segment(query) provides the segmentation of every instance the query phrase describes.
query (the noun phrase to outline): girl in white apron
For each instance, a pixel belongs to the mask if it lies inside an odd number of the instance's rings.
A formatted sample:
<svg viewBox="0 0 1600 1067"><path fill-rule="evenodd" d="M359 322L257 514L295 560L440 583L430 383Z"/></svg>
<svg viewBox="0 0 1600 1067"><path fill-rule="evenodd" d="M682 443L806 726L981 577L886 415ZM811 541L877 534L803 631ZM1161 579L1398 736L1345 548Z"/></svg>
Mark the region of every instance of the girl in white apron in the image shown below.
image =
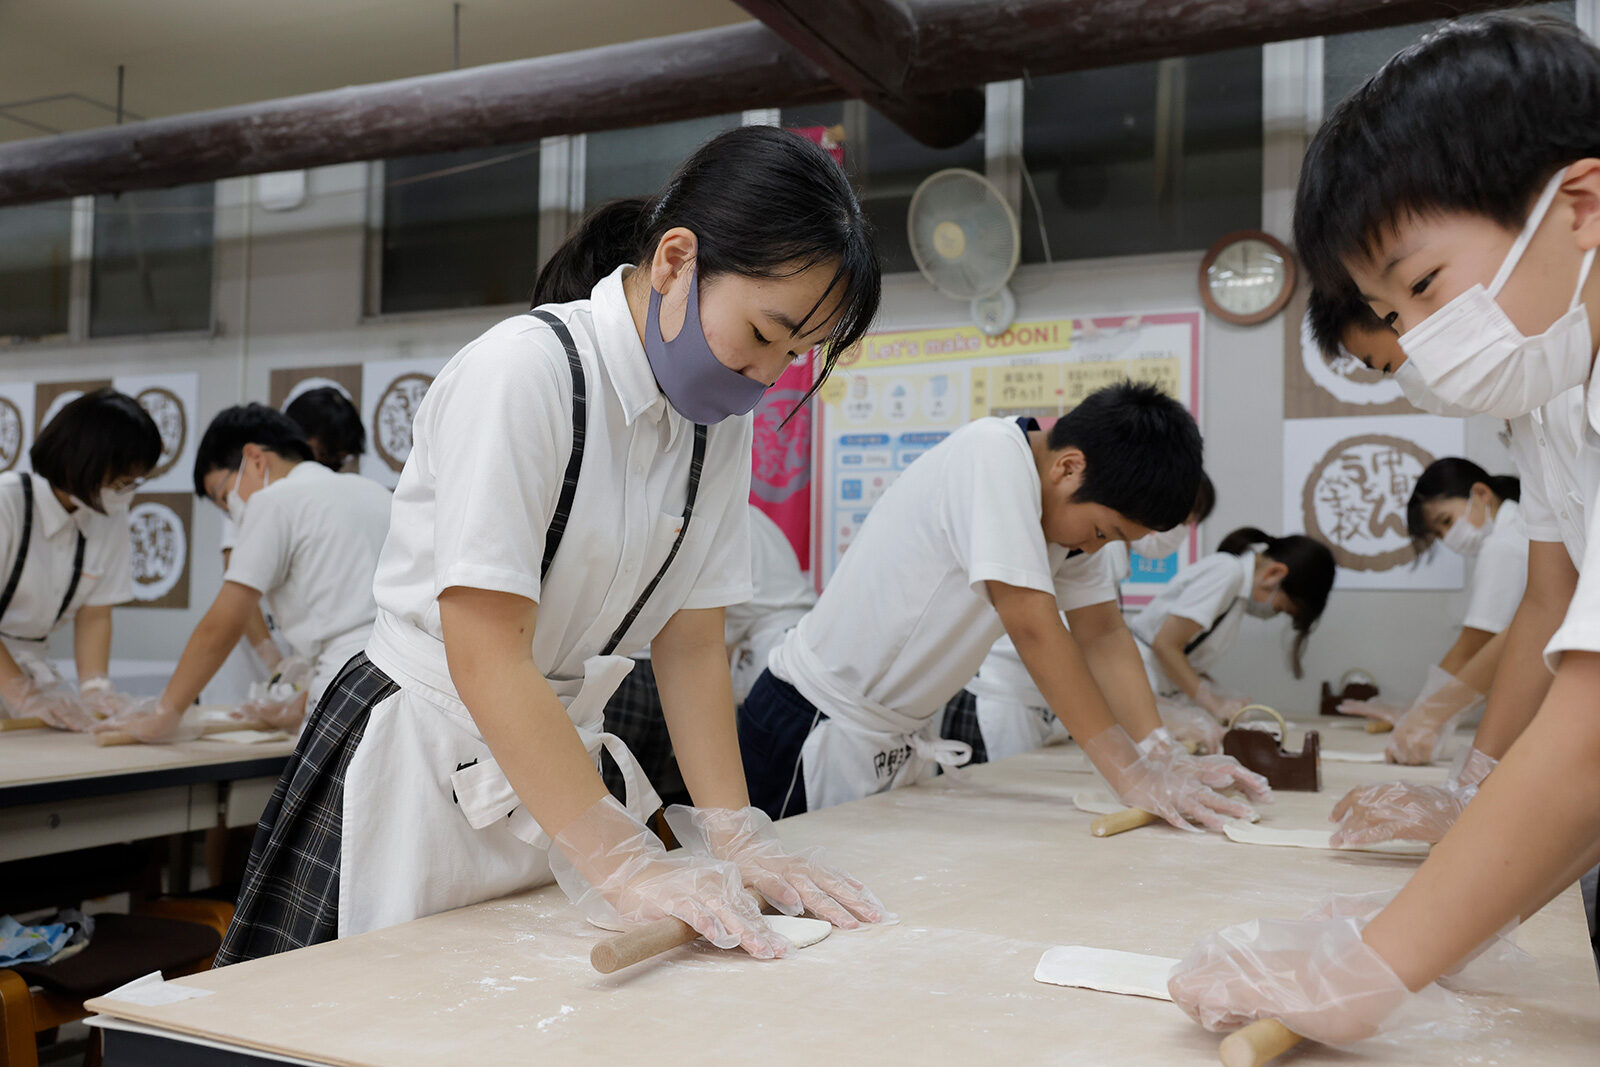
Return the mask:
<svg viewBox="0 0 1600 1067"><path fill-rule="evenodd" d="M815 145L777 128L747 126L719 135L689 158L657 197L612 203L595 212L541 272L533 311L498 324L451 359L420 404L375 584L379 615L367 652L352 659L314 712L261 822L240 900L218 963L233 962L393 924L556 880L596 922L633 924L676 915L719 944L771 958L790 947L764 923L745 884L791 915L804 908L847 928L885 915L866 888L815 861L788 853L748 800L738 749L722 610L751 596L747 503L751 465L751 409L792 358L821 344L819 384L840 352L862 336L877 308L880 276L866 221L842 170ZM626 746L603 730L602 709L638 651L649 644L682 775L697 806L667 812L685 853L670 856L644 822L658 804ZM607 794L595 764L605 747L628 783L625 805Z"/></svg>
<svg viewBox="0 0 1600 1067"><path fill-rule="evenodd" d="M195 492L228 512L238 531L221 588L191 636L162 694L135 703L96 729L129 733L145 742L164 742L197 736L199 724L182 718L238 642L265 598L294 654L276 666L270 688L243 704L242 715L271 727L297 731L308 704L313 707L341 669L370 639L374 619L373 576L389 527L391 497L381 484L356 474L340 474L317 462L299 427L284 414L262 404L228 407L214 418L199 442L194 469Z"/></svg>
<svg viewBox="0 0 1600 1067"><path fill-rule="evenodd" d="M1385 752L1391 763L1426 764L1440 757L1457 721L1482 702L1499 664L1505 641L1498 636L1508 629L1522 599L1528 575L1529 537L1519 506L1520 480L1512 476L1493 476L1469 459L1450 457L1434 461L1419 477L1408 502L1407 525L1419 555L1438 543L1474 563L1468 606L1457 639L1438 664L1429 667L1425 687L1413 702L1398 704L1376 700L1342 702L1338 710L1395 724Z"/></svg>
<svg viewBox="0 0 1600 1067"><path fill-rule="evenodd" d="M1235 641L1245 615L1268 619L1287 613L1297 634L1289 656L1294 677L1300 678L1303 646L1324 611L1337 569L1331 551L1323 544L1301 534L1274 538L1251 526L1228 533L1213 554L1184 569L1130 621L1165 723L1181 740L1194 741L1213 751L1220 747L1220 729L1250 702L1224 692L1209 678L1209 672Z"/></svg>
<svg viewBox="0 0 1600 1067"><path fill-rule="evenodd" d="M83 730L122 707L126 699L112 689L108 674L111 634L111 607L133 599L129 506L138 484L158 464L163 446L158 427L136 400L106 387L75 399L61 409L39 433L29 453L33 470L0 477L0 695L0 715L35 717L58 729ZM79 691L72 692L43 658L45 641L57 627L71 620Z"/></svg>

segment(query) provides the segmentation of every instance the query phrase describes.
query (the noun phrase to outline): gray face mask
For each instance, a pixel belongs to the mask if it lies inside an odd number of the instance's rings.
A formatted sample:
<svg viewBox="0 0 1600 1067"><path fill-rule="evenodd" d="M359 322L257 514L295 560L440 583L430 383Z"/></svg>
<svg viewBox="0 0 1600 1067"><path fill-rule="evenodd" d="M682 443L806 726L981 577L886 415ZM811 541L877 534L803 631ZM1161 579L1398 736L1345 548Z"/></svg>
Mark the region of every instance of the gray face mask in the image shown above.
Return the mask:
<svg viewBox="0 0 1600 1067"><path fill-rule="evenodd" d="M1270 619L1276 617L1280 612L1269 602L1263 603L1247 597L1245 603L1246 612L1250 615L1257 618Z"/></svg>

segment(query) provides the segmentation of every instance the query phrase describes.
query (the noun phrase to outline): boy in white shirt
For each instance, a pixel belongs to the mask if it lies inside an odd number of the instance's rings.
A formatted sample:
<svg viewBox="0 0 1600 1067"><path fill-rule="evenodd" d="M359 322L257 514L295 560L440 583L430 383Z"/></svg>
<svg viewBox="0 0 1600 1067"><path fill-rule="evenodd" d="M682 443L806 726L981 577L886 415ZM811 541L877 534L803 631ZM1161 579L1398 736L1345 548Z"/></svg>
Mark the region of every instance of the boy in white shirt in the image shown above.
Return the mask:
<svg viewBox="0 0 1600 1067"><path fill-rule="evenodd" d="M162 696L138 703L100 728L130 733L149 743L179 738L182 716L240 639L249 618L265 595L295 655L278 668L281 677L299 676L296 691L247 706L247 711L270 725L297 729L309 699L313 705L346 662L366 645L377 612L371 582L389 525L390 493L378 483L354 474L337 474L312 460L312 452L297 426L281 413L258 403L224 410L212 421L198 447L195 469L196 494L227 510L239 530L220 592L194 631Z"/></svg>
<svg viewBox="0 0 1600 1067"><path fill-rule="evenodd" d="M1138 651L1121 618L1108 560L1095 554L1104 545L1180 524L1193 506L1201 472L1201 435L1187 411L1153 387L1125 383L1095 392L1045 433L1032 420L980 419L957 431L907 469L878 503L815 608L786 635L740 712L740 740L752 801L775 817L835 804L928 778L937 765L959 766L971 755L966 745L939 739L940 715L948 698L969 680L1000 633L1010 634L1040 691L1123 799L1187 828L1191 819L1220 830L1224 816L1245 817L1250 806L1213 791L1237 785L1258 799L1267 796L1266 782L1227 758L1189 758L1162 731Z"/></svg>

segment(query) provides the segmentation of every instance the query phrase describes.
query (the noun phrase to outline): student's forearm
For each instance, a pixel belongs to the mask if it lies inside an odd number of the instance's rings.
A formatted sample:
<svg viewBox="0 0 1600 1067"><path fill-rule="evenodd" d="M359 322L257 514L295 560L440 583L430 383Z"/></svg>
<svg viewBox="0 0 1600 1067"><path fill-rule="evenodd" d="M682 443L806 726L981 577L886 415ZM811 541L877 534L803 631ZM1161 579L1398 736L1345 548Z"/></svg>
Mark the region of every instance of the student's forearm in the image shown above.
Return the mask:
<svg viewBox="0 0 1600 1067"><path fill-rule="evenodd" d="M1457 638L1438 665L1443 670L1459 678L1463 669L1492 637L1488 632L1470 627L1463 627Z"/></svg>
<svg viewBox="0 0 1600 1067"><path fill-rule="evenodd" d="M1180 646L1175 647L1158 636L1157 641L1151 646L1157 661L1168 678L1183 692L1192 699L1197 698L1203 679L1193 668Z"/></svg>
<svg viewBox="0 0 1600 1067"><path fill-rule="evenodd" d="M108 672L112 634L112 607L107 605L80 608L74 619L74 657L79 680L107 676Z"/></svg>
<svg viewBox="0 0 1600 1067"><path fill-rule="evenodd" d="M537 617L537 605L523 597L452 586L439 599L448 665L453 684L518 798L548 835L556 838L574 819L607 796L607 789L562 703L532 659L531 648Z"/></svg>
<svg viewBox="0 0 1600 1067"><path fill-rule="evenodd" d="M1134 740L1140 740L1162 725L1142 659L1131 633L1119 626L1094 636L1084 644L1084 652L1088 667L1116 719Z"/></svg>
<svg viewBox="0 0 1600 1067"><path fill-rule="evenodd" d="M23 670L17 663L3 643L0 643L0 687L25 674Z"/></svg>
<svg viewBox="0 0 1600 1067"><path fill-rule="evenodd" d="M724 634L723 609L678 611L651 643L652 659L664 714L682 777L696 806L739 809L750 805L738 742L735 711Z"/></svg>
<svg viewBox="0 0 1600 1067"><path fill-rule="evenodd" d="M1474 739L1474 747L1496 759L1502 758L1532 720L1549 690L1553 678L1543 660L1543 650L1559 626L1565 610L1565 604L1557 606L1525 597L1504 637L1504 645L1489 693L1487 705Z"/></svg>
<svg viewBox="0 0 1600 1067"><path fill-rule="evenodd" d="M252 649L259 647L263 641L271 641L271 634L261 610L257 607L250 612L245 621L244 636Z"/></svg>
<svg viewBox="0 0 1600 1067"><path fill-rule="evenodd" d="M1493 635L1486 635L1488 639L1481 643L1469 659L1459 665L1457 669L1450 671L1456 678L1480 694L1489 693L1507 643L1507 632ZM1483 631L1472 631L1479 634Z"/></svg>
<svg viewBox="0 0 1600 1067"><path fill-rule="evenodd" d="M1510 920L1530 912L1553 893L1552 887L1600 837L1600 738L1600 718L1593 711L1600 694L1600 653L1567 653L1536 718L1485 782L1479 793L1397 898L1367 926L1363 937L1413 990L1433 981Z"/></svg>
<svg viewBox="0 0 1600 1067"><path fill-rule="evenodd" d="M987 583L991 598L1020 657L1048 706L1073 736L1081 741L1097 736L1118 723L1098 687L1076 640L1062 621L1053 595L991 581Z"/></svg>
<svg viewBox="0 0 1600 1067"><path fill-rule="evenodd" d="M167 709L180 712L196 702L205 686L209 683L238 642L244 630L244 620L248 611L253 611L258 594L234 583L226 583L195 628L163 693L161 703Z"/></svg>

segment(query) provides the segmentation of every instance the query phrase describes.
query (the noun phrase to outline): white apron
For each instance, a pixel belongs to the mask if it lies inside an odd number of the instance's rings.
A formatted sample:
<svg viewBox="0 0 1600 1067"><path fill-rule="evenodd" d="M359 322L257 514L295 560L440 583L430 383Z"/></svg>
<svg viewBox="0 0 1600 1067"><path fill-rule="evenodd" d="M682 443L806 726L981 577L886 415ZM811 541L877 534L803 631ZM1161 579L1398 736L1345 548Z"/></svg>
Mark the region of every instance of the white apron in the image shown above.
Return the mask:
<svg viewBox="0 0 1600 1067"><path fill-rule="evenodd" d="M813 811L932 778L940 766L949 773L971 761L971 745L940 737L942 707L929 717L920 719L891 709L863 695L836 689L801 693L829 717L810 732L801 751L807 809ZM813 655L800 642L793 643L793 653L803 658ZM803 672L811 678L830 678L824 670L808 669Z"/></svg>
<svg viewBox="0 0 1600 1067"><path fill-rule="evenodd" d="M549 837L521 804L462 702L429 665L439 651L420 657L404 646L434 640L380 615L368 652L376 666L402 685L400 690L374 707L345 777L337 936L342 938L552 882L548 859ZM602 746L611 753L627 785L626 808L642 823L661 803L626 744L603 729L604 705L633 665L629 658L612 655L586 659L583 679L550 680L596 764Z"/></svg>
<svg viewBox="0 0 1600 1067"><path fill-rule="evenodd" d="M308 688L307 707L308 712L316 707L329 686L350 659L365 649L372 634L372 626L362 626L344 634L325 641L313 659L313 674Z"/></svg>
<svg viewBox="0 0 1600 1067"><path fill-rule="evenodd" d="M982 734L988 760L993 761L1043 748L1054 736L1067 737L1067 731L1050 708L979 695L975 699L977 720Z"/></svg>

